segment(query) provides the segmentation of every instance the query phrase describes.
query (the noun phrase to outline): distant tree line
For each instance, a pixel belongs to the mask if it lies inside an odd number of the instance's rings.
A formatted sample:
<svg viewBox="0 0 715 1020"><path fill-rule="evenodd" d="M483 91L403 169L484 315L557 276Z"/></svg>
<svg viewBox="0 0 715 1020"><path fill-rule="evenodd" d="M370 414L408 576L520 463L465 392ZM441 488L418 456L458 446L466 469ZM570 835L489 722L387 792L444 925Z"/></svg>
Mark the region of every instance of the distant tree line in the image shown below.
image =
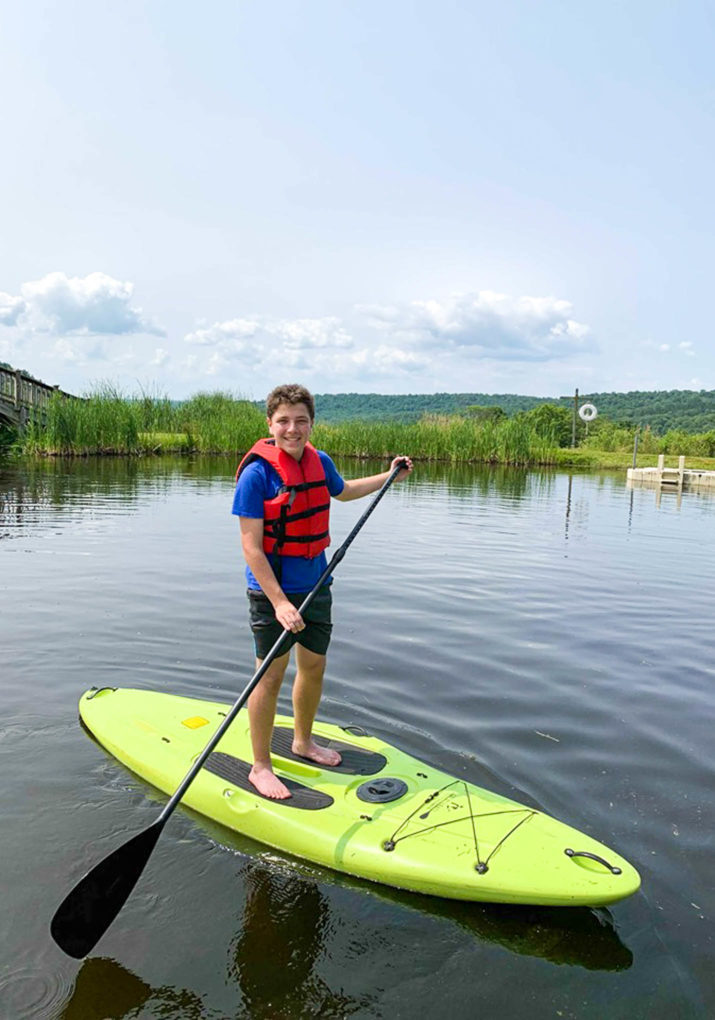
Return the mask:
<svg viewBox="0 0 715 1020"><path fill-rule="evenodd" d="M546 406L559 408L571 416L573 407L573 397L544 398L514 394L454 393L384 395L380 394L343 393L316 395L316 412L321 422L336 423L352 420L414 423L426 415L462 415L483 420L498 421L501 416L511 417ZM655 435L664 435L667 431L677 430L687 433L700 433L715 429L715 390L672 390L668 391L632 391L624 393L611 392L580 394L580 403L588 401L596 406L600 417L624 429L647 428ZM563 429L566 418L560 415L559 420ZM553 412L543 412L546 418L553 417ZM579 424L579 435L586 433ZM570 440L570 416L567 432Z"/></svg>
<svg viewBox="0 0 715 1020"><path fill-rule="evenodd" d="M351 420L378 420L414 423L426 415L447 415L466 412L470 405L498 405L508 417L521 410L528 410L550 399L510 394L450 393L384 395L380 394L342 393L316 395L316 414L324 421L334 423Z"/></svg>

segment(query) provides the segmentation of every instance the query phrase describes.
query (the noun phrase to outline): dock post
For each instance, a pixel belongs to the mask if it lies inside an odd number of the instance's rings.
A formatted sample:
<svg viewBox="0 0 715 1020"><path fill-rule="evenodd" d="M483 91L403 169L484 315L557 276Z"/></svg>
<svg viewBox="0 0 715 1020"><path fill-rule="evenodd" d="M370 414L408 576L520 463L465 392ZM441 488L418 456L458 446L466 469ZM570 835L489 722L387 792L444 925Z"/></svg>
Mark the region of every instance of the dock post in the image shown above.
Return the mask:
<svg viewBox="0 0 715 1020"><path fill-rule="evenodd" d="M657 468L657 473L656 480L659 487L662 483L662 478L664 466L664 454L660 453L658 457Z"/></svg>

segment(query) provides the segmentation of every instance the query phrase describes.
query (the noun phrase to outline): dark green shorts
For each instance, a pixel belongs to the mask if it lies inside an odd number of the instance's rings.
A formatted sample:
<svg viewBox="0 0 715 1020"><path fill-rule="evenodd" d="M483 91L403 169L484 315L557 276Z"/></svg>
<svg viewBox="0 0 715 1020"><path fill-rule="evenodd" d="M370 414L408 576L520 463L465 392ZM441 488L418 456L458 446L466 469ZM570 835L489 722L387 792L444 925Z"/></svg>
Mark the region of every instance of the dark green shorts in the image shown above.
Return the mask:
<svg viewBox="0 0 715 1020"><path fill-rule="evenodd" d="M329 586L324 586L317 594L303 616L306 627L298 633L290 633L285 646L285 651L289 650L296 642L317 654L325 655L329 646L332 629L331 614L332 594ZM262 591L248 589L247 593L249 602L249 620L254 639L257 658L263 660L284 630L276 619L272 604ZM308 593L288 593L287 598L298 608Z"/></svg>

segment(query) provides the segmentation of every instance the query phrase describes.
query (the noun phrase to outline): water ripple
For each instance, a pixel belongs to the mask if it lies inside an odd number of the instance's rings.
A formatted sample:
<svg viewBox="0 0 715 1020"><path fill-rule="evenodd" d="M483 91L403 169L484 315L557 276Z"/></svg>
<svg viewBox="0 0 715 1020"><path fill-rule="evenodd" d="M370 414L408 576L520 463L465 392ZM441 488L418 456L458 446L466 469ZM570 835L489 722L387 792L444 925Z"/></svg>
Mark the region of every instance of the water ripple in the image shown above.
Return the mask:
<svg viewBox="0 0 715 1020"><path fill-rule="evenodd" d="M61 972L50 972L44 968L28 965L9 970L0 976L0 1015L11 1020L55 1020L59 1015L59 1010L71 992L72 980L68 975Z"/></svg>
<svg viewBox="0 0 715 1020"><path fill-rule="evenodd" d="M543 969L524 972L536 999L583 1017L624 1016L627 1004L644 1001L664 960L662 946L689 978L682 994L694 1002L693 985L710 981L711 963L702 932L715 911L711 877L711 817L715 808L715 755L712 744L715 576L711 551L715 500L685 494L679 506L648 491L627 491L621 477L443 469L389 493L335 574L335 623L321 716L336 722L356 722L420 757L510 795L513 791L618 849L644 872L644 894L614 909L637 936L635 962L623 984L598 986L555 980ZM230 514L231 469L223 464L162 463L44 465L0 477L0 536L0 583L3 600L3 668L0 752L6 765L2 807L0 854L9 866L7 918L48 914L66 886L157 811L149 788L112 763L76 726L76 698L91 684L134 686L232 701L253 672L253 649L246 618L238 529ZM190 941L206 898L204 958L218 936L226 877L214 854L198 854L205 832L183 813L187 847L167 842L115 937L128 958L135 950L136 917L157 923L157 940L176 949L199 985L224 986L224 976L209 978ZM485 952L480 926L466 926L441 963L419 924L405 957L390 955L390 988L409 989L415 965L429 972L467 953L461 981L467 992L503 1011L512 960ZM65 978L19 966L3 978L1 1002L12 1002L11 1020L41 1015L66 995ZM359 908L354 904L330 920L331 940L355 931L355 957L346 949L355 985L372 980L381 947L349 927ZM352 504L337 504L334 516L334 548L352 528L359 510ZM272 894L259 882L253 893L289 910L290 886ZM183 924L176 889L193 890L191 924ZM28 832L35 846L53 846L53 864L26 851ZM250 952L238 935L236 973L247 974ZM341 983L339 950L332 943L324 961L335 960L334 990ZM391 902L386 921L397 929L405 918ZM33 868L32 910L21 875ZM500 940L504 924L487 910L486 916ZM316 902L312 889L302 901L306 917ZM17 940L16 926L7 921L3 941ZM290 690L286 685L279 707L290 711ZM665 1016L668 1001L659 999L653 1016ZM141 996L162 986L142 980ZM75 996L80 1011L86 994L82 984ZM459 908L447 903L444 914L456 918ZM254 995L270 994L268 977Z"/></svg>

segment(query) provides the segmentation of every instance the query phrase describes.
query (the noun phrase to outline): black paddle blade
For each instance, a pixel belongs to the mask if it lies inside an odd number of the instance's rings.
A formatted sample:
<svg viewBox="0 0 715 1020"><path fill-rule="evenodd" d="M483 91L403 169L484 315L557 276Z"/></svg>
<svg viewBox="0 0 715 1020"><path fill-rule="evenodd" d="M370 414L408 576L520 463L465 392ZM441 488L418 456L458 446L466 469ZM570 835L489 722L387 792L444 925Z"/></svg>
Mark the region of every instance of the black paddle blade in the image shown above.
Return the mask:
<svg viewBox="0 0 715 1020"><path fill-rule="evenodd" d="M79 881L66 897L55 913L50 927L51 935L60 948L69 956L80 959L90 952L121 910L145 867L164 826L164 821L159 819L148 828L128 841L104 859Z"/></svg>

